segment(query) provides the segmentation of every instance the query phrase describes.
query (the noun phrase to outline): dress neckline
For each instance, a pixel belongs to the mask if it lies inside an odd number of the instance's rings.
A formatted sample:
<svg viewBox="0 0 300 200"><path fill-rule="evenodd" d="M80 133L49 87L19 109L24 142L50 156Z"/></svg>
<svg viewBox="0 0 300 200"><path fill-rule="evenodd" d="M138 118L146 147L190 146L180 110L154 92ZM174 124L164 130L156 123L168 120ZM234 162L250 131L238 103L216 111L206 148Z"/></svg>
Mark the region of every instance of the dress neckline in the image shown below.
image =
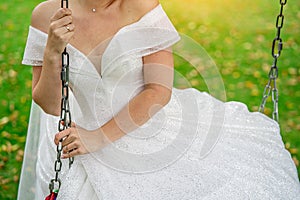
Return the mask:
<svg viewBox="0 0 300 200"><path fill-rule="evenodd" d="M108 44L104 50L102 54L102 56L100 60L101 65L100 66L100 74L97 70L95 66L89 58L89 54L96 48L97 48L99 44L93 48L93 50L87 54L84 53L80 50L71 44L69 43L68 42L67 46L76 52L80 55L86 60L87 60L92 67L96 74L97 74L98 78L102 79L104 71L105 71L105 66L103 65L105 57L105 56L110 48L112 43L120 33L126 29L137 25L142 22L145 18L149 16L150 18L151 13L162 7L161 4L158 4L158 5L149 11L145 14L138 20L132 23L126 25L120 28L116 33L112 35L110 40ZM48 34L41 30L34 27L30 25L29 28L34 30L48 37ZM104 39L103 43L105 41Z"/></svg>

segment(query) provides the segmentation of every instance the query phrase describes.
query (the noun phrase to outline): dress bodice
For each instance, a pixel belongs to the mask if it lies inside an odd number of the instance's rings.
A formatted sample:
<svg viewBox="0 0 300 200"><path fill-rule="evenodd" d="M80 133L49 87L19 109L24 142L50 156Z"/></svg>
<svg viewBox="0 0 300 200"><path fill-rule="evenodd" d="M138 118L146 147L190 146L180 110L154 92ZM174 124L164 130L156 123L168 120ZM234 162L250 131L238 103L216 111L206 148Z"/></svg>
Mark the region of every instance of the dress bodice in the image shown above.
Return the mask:
<svg viewBox="0 0 300 200"><path fill-rule="evenodd" d="M70 68L70 87L72 90L75 98L73 104L78 106L80 112L76 111L75 113L81 113L75 120L78 124L84 123L84 127L88 129L95 129L97 128L110 119L116 114L135 96L143 89L144 82L143 81L143 63L141 57L132 56L127 59L121 59L116 63L117 67L109 73L100 76L94 66L86 56L75 56L70 61L71 65L77 67ZM72 55L77 53L70 51ZM77 109L75 106L73 109Z"/></svg>

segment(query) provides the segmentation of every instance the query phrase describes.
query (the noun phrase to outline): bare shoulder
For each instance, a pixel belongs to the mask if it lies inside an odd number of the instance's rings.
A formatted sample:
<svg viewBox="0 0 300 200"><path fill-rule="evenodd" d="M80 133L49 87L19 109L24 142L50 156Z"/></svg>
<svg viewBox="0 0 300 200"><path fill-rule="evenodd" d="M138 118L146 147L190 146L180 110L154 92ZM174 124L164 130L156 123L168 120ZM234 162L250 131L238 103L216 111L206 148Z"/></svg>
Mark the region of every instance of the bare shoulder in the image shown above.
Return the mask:
<svg viewBox="0 0 300 200"><path fill-rule="evenodd" d="M123 6L122 6L125 11L137 19L141 17L159 5L159 0L123 0Z"/></svg>
<svg viewBox="0 0 300 200"><path fill-rule="evenodd" d="M32 13L31 20L31 26L32 26L42 31L47 33L50 22L50 18L53 16L56 11L56 10L60 8L60 0L47 0L49 1L45 1L37 5L34 9Z"/></svg>

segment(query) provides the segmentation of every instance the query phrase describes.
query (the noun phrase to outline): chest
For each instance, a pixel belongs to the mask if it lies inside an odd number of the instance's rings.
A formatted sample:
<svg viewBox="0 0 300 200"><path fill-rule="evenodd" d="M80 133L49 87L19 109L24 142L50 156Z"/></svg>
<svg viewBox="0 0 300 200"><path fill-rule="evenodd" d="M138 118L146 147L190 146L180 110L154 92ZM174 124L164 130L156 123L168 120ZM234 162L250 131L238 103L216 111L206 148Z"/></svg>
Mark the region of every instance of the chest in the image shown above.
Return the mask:
<svg viewBox="0 0 300 200"><path fill-rule="evenodd" d="M135 21L129 17L125 16L121 14L116 15L107 15L82 17L78 17L74 16L73 21L75 28L74 36L70 42L74 46L81 51L86 55L90 54L91 52L96 50L99 52L103 52L106 47L109 43L112 37L124 26L133 22L131 21Z"/></svg>

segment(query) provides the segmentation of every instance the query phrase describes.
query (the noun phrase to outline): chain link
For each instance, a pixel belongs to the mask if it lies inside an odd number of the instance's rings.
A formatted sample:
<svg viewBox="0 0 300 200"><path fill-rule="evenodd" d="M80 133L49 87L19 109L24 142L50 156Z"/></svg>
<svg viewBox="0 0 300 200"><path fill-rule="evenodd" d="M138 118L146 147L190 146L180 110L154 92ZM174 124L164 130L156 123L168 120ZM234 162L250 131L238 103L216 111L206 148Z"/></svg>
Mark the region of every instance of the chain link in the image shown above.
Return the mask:
<svg viewBox="0 0 300 200"><path fill-rule="evenodd" d="M68 0L61 0L61 8L68 8Z"/></svg>
<svg viewBox="0 0 300 200"><path fill-rule="evenodd" d="M281 36L281 29L283 28L284 22L284 14L283 16L284 7L287 3L287 0L279 0L280 6L280 12L278 16L277 15L276 24L277 33L272 43L272 56L274 59L273 65L271 67L269 74L269 80L266 86L265 87L263 95L262 102L259 108L259 112L264 112L265 107L267 100L271 93L272 97L273 107L273 111L272 116L274 120L278 121L279 119L278 104L279 96L279 92L277 87L278 69L277 63L280 56L283 48L283 44Z"/></svg>
<svg viewBox="0 0 300 200"><path fill-rule="evenodd" d="M65 48L62 54L62 69L61 73L62 89L61 109L60 118L58 125L58 131L60 132L67 129L72 126L71 125L71 116L69 104L69 55L66 50L66 48ZM62 145L63 139L61 139L58 144L57 147L57 156L56 160L54 164L55 178L50 181L49 185L50 193L54 191L58 192L60 188L61 184L61 180L59 178L59 174L62 168L62 163L61 158L63 146ZM61 5L62 9L64 7L68 8L68 0L61 0ZM69 169L74 161L74 158L72 157L73 158L69 158ZM54 186L57 185L57 187Z"/></svg>

